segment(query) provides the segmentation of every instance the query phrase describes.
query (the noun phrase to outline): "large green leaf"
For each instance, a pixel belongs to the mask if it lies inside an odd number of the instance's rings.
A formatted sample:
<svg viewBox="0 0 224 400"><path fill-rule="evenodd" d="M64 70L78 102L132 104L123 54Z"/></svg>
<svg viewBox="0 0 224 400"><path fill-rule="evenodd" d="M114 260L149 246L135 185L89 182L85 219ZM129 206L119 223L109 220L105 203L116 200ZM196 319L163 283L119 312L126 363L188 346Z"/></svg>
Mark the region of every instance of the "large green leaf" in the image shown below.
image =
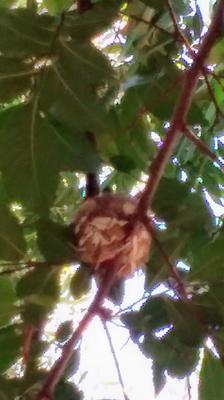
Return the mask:
<svg viewBox="0 0 224 400"><path fill-rule="evenodd" d="M53 14L56 14L67 8L65 7L71 6L72 2L72 0L43 0L44 5L48 8L49 12Z"/></svg>
<svg viewBox="0 0 224 400"><path fill-rule="evenodd" d="M70 289L72 296L76 299L77 299L84 295L90 290L91 286L91 276L88 267L84 265L81 265L75 273L72 278L70 284Z"/></svg>
<svg viewBox="0 0 224 400"><path fill-rule="evenodd" d="M157 396L163 388L166 382L166 378L164 368L157 362L153 362L152 367L153 377L153 381L155 393L156 397Z"/></svg>
<svg viewBox="0 0 224 400"><path fill-rule="evenodd" d="M66 400L83 400L83 393L80 391L78 389L74 384L67 382L60 382L57 386L55 394L55 400L64 400L66 397Z"/></svg>
<svg viewBox="0 0 224 400"><path fill-rule="evenodd" d="M66 17L65 22L65 26L74 40L85 40L90 38L104 30L110 25L118 14L119 9L121 4L120 0L105 0L107 1L97 3L89 10L82 14L81 15L73 11ZM47 0L48 2L54 0ZM57 1L63 1L59 0Z"/></svg>
<svg viewBox="0 0 224 400"><path fill-rule="evenodd" d="M68 169L77 168L83 170L94 169L98 161L94 148L85 136L82 138L69 130L59 128L59 130L51 124L44 114L40 112L36 100L34 103L21 105L9 109L0 113L0 168L3 173L3 178L9 195L15 200L24 202L27 207L42 213L47 212L49 207L54 200L58 182L58 177L59 171ZM90 157L88 160L88 152Z"/></svg>
<svg viewBox="0 0 224 400"><path fill-rule="evenodd" d="M17 358L20 354L20 348L22 343L22 339L21 335L17 332L17 330L16 326L8 326L10 327L0 329L0 351L1 355L0 360L0 373L4 372L15 362Z"/></svg>
<svg viewBox="0 0 224 400"><path fill-rule="evenodd" d="M166 369L170 376L182 378L191 374L196 367L199 360L199 354L197 349L183 345L173 331L167 335L158 340L151 335L146 335L142 344L141 347L145 355L150 357L160 365L164 370Z"/></svg>
<svg viewBox="0 0 224 400"><path fill-rule="evenodd" d="M213 223L211 214L205 201L200 193L195 193L191 191L190 185L181 183L177 180L164 178L161 181L153 202L153 208L158 216L158 217L174 226L182 229L185 231L193 231L202 230L202 228L211 229Z"/></svg>
<svg viewBox="0 0 224 400"><path fill-rule="evenodd" d="M80 43L74 40L67 41L62 38L58 50L57 57L43 79L42 91L40 97L40 105L42 110L54 120L58 121L74 131L89 131L98 134L106 129L107 125L106 111L100 99L104 92L106 86L113 78L113 71L107 59L92 44L86 43Z"/></svg>
<svg viewBox="0 0 224 400"><path fill-rule="evenodd" d="M190 278L194 280L199 279L203 281L207 281L216 283L220 282L223 278L224 264L224 254L223 250L224 246L224 233L223 230L215 241L210 240L210 243L206 247L204 246L198 249L197 253L195 253L195 257L192 260L190 275Z"/></svg>
<svg viewBox="0 0 224 400"><path fill-rule="evenodd" d="M220 360L207 351L205 351L202 365L200 373L199 386L199 400L218 400L224 398L224 382L223 378L224 370L223 366Z"/></svg>
<svg viewBox="0 0 224 400"><path fill-rule="evenodd" d="M35 72L31 65L25 63L20 60L2 56L0 56L0 102L7 102L21 94L26 94L31 85L31 77Z"/></svg>
<svg viewBox="0 0 224 400"><path fill-rule="evenodd" d="M8 261L15 261L23 258L25 253L26 247L22 228L19 224L17 218L12 214L6 206L0 205L0 259Z"/></svg>
<svg viewBox="0 0 224 400"><path fill-rule="evenodd" d="M45 14L39 15L28 9L14 9L0 8L0 51L5 55L9 57L29 57L38 55L42 56L50 52L50 44L51 44L54 36L54 32L59 22L58 20Z"/></svg>
<svg viewBox="0 0 224 400"><path fill-rule="evenodd" d="M180 72L173 64L168 65L164 71L164 67L160 73L159 69L154 75L150 70L148 73L144 70L144 75L139 75L135 84L126 91L125 96L125 102L132 101L133 97L135 103L139 103L141 108L145 106L148 111L161 121L170 121L179 93L178 83L181 77ZM207 125L207 122L201 108L193 101L188 117L188 122L191 124L198 124ZM168 61L164 59L164 63Z"/></svg>
<svg viewBox="0 0 224 400"><path fill-rule="evenodd" d="M25 313L27 314L27 318L29 318L29 314L32 312L35 320L35 314L37 315L37 319L43 314L49 312L58 300L59 296L59 271L49 267L45 266L45 267L38 267L34 270L30 271L19 280L16 288L18 297L25 300L28 305L27 309L25 306ZM30 305L31 309L29 309Z"/></svg>
<svg viewBox="0 0 224 400"><path fill-rule="evenodd" d="M15 303L17 299L14 285L12 279L5 277L1 276L3 277L0 277L0 326L7 324L15 313Z"/></svg>
<svg viewBox="0 0 224 400"><path fill-rule="evenodd" d="M50 220L40 220L37 224L38 245L41 252L45 259L52 263L54 262L59 263L59 262L64 263L75 259L75 253L74 246L72 242L73 236L72 228L67 226L63 226L56 223Z"/></svg>
<svg viewBox="0 0 224 400"><path fill-rule="evenodd" d="M175 12L182 15L190 12L190 7L187 1L183 0L176 0L172 2ZM163 1L165 0L143 0L143 1L146 5L151 7L159 11L164 11L167 9L166 2Z"/></svg>

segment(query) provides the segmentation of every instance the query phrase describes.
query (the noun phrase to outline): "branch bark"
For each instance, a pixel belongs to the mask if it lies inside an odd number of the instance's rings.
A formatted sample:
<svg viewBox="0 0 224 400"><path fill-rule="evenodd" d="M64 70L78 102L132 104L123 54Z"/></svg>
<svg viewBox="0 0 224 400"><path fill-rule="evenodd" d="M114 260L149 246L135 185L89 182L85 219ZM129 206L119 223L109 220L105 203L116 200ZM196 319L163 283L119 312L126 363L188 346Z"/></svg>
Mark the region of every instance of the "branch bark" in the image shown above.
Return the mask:
<svg viewBox="0 0 224 400"><path fill-rule="evenodd" d="M216 40L220 35L223 24L224 12L224 0L220 0L218 4L212 21L208 31L203 40L200 48L196 56L190 69L184 73L181 91L166 137L156 157L150 167L149 172L149 178L139 202L137 213L140 216L145 214L151 205L168 161L170 157L173 153L183 133L183 129L186 125L188 113L192 104L193 96L195 90L200 76L203 70L206 59L210 51Z"/></svg>

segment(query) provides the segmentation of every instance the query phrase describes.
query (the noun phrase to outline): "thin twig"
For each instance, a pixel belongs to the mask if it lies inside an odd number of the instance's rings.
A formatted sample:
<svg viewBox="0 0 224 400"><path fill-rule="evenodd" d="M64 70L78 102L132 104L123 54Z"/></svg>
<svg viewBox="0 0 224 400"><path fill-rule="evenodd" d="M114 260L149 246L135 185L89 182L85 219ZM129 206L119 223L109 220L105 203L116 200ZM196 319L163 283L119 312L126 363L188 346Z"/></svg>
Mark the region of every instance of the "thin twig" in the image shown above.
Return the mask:
<svg viewBox="0 0 224 400"><path fill-rule="evenodd" d="M176 283L175 287L172 286L171 289L175 291L179 297L183 299L184 301L188 301L187 294L184 285L177 269L172 263L169 258L158 238L155 230L150 219L146 216L143 220L143 221L146 227L150 233L154 242L160 253L164 261L167 266L170 273L170 276L174 279Z"/></svg>
<svg viewBox="0 0 224 400"><path fill-rule="evenodd" d="M224 165L217 157L209 148L205 143L192 132L190 130L188 127L184 127L184 129L183 131L185 135L190 141L194 143L201 152L207 156L212 160L218 164L222 171L223 173L224 171Z"/></svg>
<svg viewBox="0 0 224 400"><path fill-rule="evenodd" d="M180 96L173 114L172 120L165 139L156 157L150 167L149 172L149 178L146 185L139 202L136 215L140 216L146 213L148 209L151 205L157 189L165 169L170 157L173 153L183 133L183 128L186 124L187 117L192 103L194 93L205 61L214 43L221 33L223 22L224 0L220 0L215 13L211 24L206 35L205 35L200 48L196 56L190 69L184 73L182 86Z"/></svg>
<svg viewBox="0 0 224 400"><path fill-rule="evenodd" d="M133 308L135 306L143 301L148 298L148 294L146 293L144 293L142 297L134 302L128 306L124 308L119 310L119 311L112 315L112 318L115 318L120 315L127 311L131 311Z"/></svg>
<svg viewBox="0 0 224 400"><path fill-rule="evenodd" d="M214 121L210 129L212 130L218 121L219 117L220 116L224 117L224 114L220 108L218 104L215 96L210 83L208 79L208 77L206 73L203 73L204 78L207 86L208 91L215 108L216 114L216 116Z"/></svg>
<svg viewBox="0 0 224 400"><path fill-rule="evenodd" d="M129 400L129 399L126 393L124 383L122 376L120 367L119 363L115 350L112 340L106 321L101 318L101 321L103 325L107 338L112 356L113 356L114 362L116 369L118 377L119 382L123 392L124 400Z"/></svg>
<svg viewBox="0 0 224 400"><path fill-rule="evenodd" d="M186 379L187 384L187 388L188 400L192 400L191 391L190 377L188 376Z"/></svg>
<svg viewBox="0 0 224 400"><path fill-rule="evenodd" d="M172 20L176 36L176 37L181 43L185 45L191 56L195 55L195 53L193 49L191 47L189 43L179 28L177 18L171 2L170 0L166 0L167 8L170 15L171 19Z"/></svg>

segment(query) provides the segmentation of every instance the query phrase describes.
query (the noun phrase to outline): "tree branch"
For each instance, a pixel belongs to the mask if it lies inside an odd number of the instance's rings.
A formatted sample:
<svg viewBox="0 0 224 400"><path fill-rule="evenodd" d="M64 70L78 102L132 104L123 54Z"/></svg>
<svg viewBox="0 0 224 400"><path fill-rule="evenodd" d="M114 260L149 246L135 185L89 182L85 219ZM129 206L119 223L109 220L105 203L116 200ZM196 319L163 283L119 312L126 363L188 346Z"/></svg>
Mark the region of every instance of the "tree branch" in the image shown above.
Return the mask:
<svg viewBox="0 0 224 400"><path fill-rule="evenodd" d="M224 165L209 148L205 143L201 140L192 132L186 127L185 126L183 131L187 138L196 145L201 152L207 156L212 160L217 163L223 172L224 172Z"/></svg>
<svg viewBox="0 0 224 400"><path fill-rule="evenodd" d="M177 269L172 263L169 258L169 257L164 250L157 236L155 229L152 224L152 221L147 217L143 217L143 222L150 233L153 240L162 258L167 266L168 269L171 277L175 280L176 283L175 287L171 287L172 290L181 298L185 301L188 301L187 294L184 285Z"/></svg>
<svg viewBox="0 0 224 400"><path fill-rule="evenodd" d="M92 8L92 5L91 0L77 0L77 9L78 13L82 14L83 13L87 11Z"/></svg>
<svg viewBox="0 0 224 400"><path fill-rule="evenodd" d="M149 172L149 179L140 199L137 211L137 215L141 216L145 214L151 205L168 161L175 149L183 132L183 128L186 124L187 117L192 103L194 93L205 62L208 55L217 38L220 36L223 24L224 0L220 0L219 4L218 4L211 24L208 31L203 40L200 48L196 56L190 69L184 73L181 91L166 137L156 157L150 167Z"/></svg>
<svg viewBox="0 0 224 400"><path fill-rule="evenodd" d="M61 377L73 353L74 347L79 340L86 328L94 317L94 316L98 314L98 311L110 289L113 278L114 270L109 267L108 271L103 280L91 305L71 337L67 343L63 347L61 356L55 363L49 373L46 381L42 388L39 392L35 398L35 400L53 400L53 395L55 388Z"/></svg>
<svg viewBox="0 0 224 400"><path fill-rule="evenodd" d="M91 198L99 194L100 191L99 186L98 178L97 174L91 173L90 173L86 175L86 188L85 199Z"/></svg>

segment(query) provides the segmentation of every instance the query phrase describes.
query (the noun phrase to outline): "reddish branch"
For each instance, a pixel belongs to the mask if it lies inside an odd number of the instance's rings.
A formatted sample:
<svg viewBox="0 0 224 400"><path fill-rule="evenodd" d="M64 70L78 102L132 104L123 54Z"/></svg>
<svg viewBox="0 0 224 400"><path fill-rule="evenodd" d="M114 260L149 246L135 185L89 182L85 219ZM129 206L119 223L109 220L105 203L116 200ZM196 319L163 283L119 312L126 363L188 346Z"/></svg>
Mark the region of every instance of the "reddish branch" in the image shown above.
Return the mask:
<svg viewBox="0 0 224 400"><path fill-rule="evenodd" d="M92 303L70 339L64 346L60 358L56 362L49 373L48 377L40 392L36 396L35 400L53 400L53 395L55 388L61 377L73 353L74 347L79 340L88 325L94 317L94 316L98 314L98 311L110 289L113 276L114 272L112 269L108 269L108 274L104 278Z"/></svg>
<svg viewBox="0 0 224 400"><path fill-rule="evenodd" d="M99 186L98 177L97 175L93 173L88 173L86 177L86 192L85 197L86 199L91 198L99 194Z"/></svg>
<svg viewBox="0 0 224 400"><path fill-rule="evenodd" d="M80 14L84 13L85 12L92 8L92 5L91 0L77 0L77 9Z"/></svg>
<svg viewBox="0 0 224 400"><path fill-rule="evenodd" d="M216 39L220 36L223 24L224 4L224 0L220 0L220 1L216 8L216 11L209 29L203 40L200 48L196 56L190 69L184 73L180 96L178 101L165 139L155 159L151 165L149 172L150 176L139 202L138 213L141 215L145 214L148 209L151 205L160 181L168 161L170 157L173 153L183 133L183 129L186 124L188 113L192 103L193 95L203 68L207 57Z"/></svg>
<svg viewBox="0 0 224 400"><path fill-rule="evenodd" d="M192 132L186 127L185 126L183 133L184 131L185 136L197 146L200 150L200 151L206 155L212 160L217 163L223 172L224 172L224 165L208 147L207 145L196 136L195 136L193 132Z"/></svg>
<svg viewBox="0 0 224 400"><path fill-rule="evenodd" d="M35 328L34 327L33 325L29 325L25 327L24 332L24 339L23 343L22 354L23 363L26 367L27 366L29 361L30 355L30 351L32 340L34 333Z"/></svg>
<svg viewBox="0 0 224 400"><path fill-rule="evenodd" d="M168 268L171 277L174 279L175 283L175 287L171 288L185 301L187 301L187 294L185 288L178 271L176 267L174 266L170 260L168 255L167 254L164 250L162 245L157 237L156 231L154 228L152 223L149 218L145 217L144 216L143 221L144 223L150 233L155 244L161 256Z"/></svg>

